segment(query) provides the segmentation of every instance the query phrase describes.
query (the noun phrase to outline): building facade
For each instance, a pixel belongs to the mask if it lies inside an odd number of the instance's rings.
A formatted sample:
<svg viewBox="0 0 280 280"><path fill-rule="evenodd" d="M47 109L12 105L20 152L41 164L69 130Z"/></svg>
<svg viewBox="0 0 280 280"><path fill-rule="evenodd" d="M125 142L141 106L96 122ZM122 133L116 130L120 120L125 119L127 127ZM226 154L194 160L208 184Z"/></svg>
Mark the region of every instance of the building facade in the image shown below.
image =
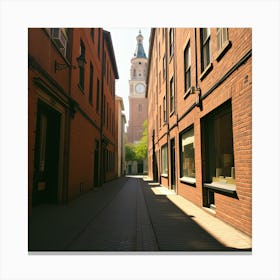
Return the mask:
<svg viewBox="0 0 280 280"><path fill-rule="evenodd" d="M137 40L137 46L135 51L134 56L131 60L130 74L129 87L129 114L128 137L128 143L135 143L141 139L143 131L143 124L147 117L147 100L145 97L146 82L147 60L143 45L143 37L140 31L139 34L136 38Z"/></svg>
<svg viewBox="0 0 280 280"><path fill-rule="evenodd" d="M115 136L116 136L117 149L116 160L116 168L118 177L125 175L125 168L126 170L125 161L125 130L126 118L124 112L123 114L124 109L124 105L122 97L116 96L115 102L116 102L115 108L116 116L115 114L116 123L115 121L116 126L115 130L116 132Z"/></svg>
<svg viewBox="0 0 280 280"><path fill-rule="evenodd" d="M136 37L137 43L136 49L133 57L131 60L130 74L129 87L129 122L127 130L127 142L129 143L136 144L141 138L144 130L143 125L145 120L147 120L147 107L148 109L147 100L145 97L146 86L147 68L147 57L143 45L143 37L140 30L138 36ZM126 169L128 174L143 174L147 169L147 161L145 158L144 160L134 161L129 161L125 164L127 165Z"/></svg>
<svg viewBox="0 0 280 280"><path fill-rule="evenodd" d="M148 101L148 156L149 176L205 210L251 236L252 232L252 30L248 28L156 28L151 30L146 94Z"/></svg>
<svg viewBox="0 0 280 280"><path fill-rule="evenodd" d="M116 151L115 134L115 81L118 77L118 73L110 33L100 28L29 28L28 33L28 151L29 160L28 164L29 180L28 186L29 208L40 203L55 203L64 202L77 196L115 177L117 173L114 164L111 163ZM100 173L100 166L104 167Z"/></svg>

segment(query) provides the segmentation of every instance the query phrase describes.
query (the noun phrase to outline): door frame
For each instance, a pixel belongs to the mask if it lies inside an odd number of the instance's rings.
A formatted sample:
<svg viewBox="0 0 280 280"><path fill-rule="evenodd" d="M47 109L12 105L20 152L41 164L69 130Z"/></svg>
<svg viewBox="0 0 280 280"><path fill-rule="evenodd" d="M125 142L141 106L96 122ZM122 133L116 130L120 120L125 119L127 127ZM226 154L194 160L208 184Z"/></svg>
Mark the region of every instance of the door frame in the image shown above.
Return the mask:
<svg viewBox="0 0 280 280"><path fill-rule="evenodd" d="M60 123L59 142L58 163L57 189L57 202L59 203L63 201L64 192L66 192L66 190L64 190L64 175L63 177L64 171L64 164L65 166L64 160L65 140L65 136L66 130L65 132L66 116L66 108L61 104L53 97L39 88L37 88L38 98L38 100L37 105L39 101L44 103L51 108L59 113L60 113ZM35 183L34 181L33 184Z"/></svg>

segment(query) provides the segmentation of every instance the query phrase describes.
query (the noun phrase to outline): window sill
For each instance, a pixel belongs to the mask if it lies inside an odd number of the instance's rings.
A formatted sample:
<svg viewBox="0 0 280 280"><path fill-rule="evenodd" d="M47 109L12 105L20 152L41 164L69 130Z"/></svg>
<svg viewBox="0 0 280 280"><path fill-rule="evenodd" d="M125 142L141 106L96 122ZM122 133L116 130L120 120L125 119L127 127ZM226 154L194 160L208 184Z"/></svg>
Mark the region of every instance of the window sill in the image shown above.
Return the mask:
<svg viewBox="0 0 280 280"><path fill-rule="evenodd" d="M187 177L185 176L180 178L180 182L186 183L191 185L195 186L196 182L196 179L191 177Z"/></svg>
<svg viewBox="0 0 280 280"><path fill-rule="evenodd" d="M168 178L168 174L164 173L163 174L162 172L161 177Z"/></svg>
<svg viewBox="0 0 280 280"><path fill-rule="evenodd" d="M226 41L223 45L221 49L218 52L216 56L216 59L217 61L221 60L221 59L224 55L231 47L232 46L231 41Z"/></svg>
<svg viewBox="0 0 280 280"><path fill-rule="evenodd" d="M236 185L234 184L229 184L217 182L213 182L211 183L204 183L204 187L205 187L215 190L221 191L227 193L234 194L236 191Z"/></svg>
<svg viewBox="0 0 280 280"><path fill-rule="evenodd" d="M211 62L205 69L202 73L199 78L201 81L206 77L213 68L213 64Z"/></svg>
<svg viewBox="0 0 280 280"><path fill-rule="evenodd" d="M174 114L175 110L174 109L171 113L170 111L169 117L170 117Z"/></svg>

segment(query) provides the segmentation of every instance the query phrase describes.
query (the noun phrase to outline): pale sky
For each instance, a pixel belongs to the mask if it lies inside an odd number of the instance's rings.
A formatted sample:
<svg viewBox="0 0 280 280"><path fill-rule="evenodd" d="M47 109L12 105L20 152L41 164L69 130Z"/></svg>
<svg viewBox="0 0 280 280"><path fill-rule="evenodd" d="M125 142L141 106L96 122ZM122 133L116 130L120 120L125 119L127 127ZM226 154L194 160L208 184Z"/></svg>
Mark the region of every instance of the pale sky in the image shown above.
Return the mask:
<svg viewBox="0 0 280 280"><path fill-rule="evenodd" d="M140 30L144 38L143 41L144 48L147 58L148 56L149 39L150 33L150 28L143 28L139 27L135 28L107 28L105 27L103 28L111 33L111 35L114 49L117 65L119 75L119 79L116 82L116 95L117 95L123 98L125 110L124 112L126 116L127 124L128 126L129 114L129 104L128 100L129 90L130 68L132 59L136 48L137 43L136 38L138 35Z"/></svg>

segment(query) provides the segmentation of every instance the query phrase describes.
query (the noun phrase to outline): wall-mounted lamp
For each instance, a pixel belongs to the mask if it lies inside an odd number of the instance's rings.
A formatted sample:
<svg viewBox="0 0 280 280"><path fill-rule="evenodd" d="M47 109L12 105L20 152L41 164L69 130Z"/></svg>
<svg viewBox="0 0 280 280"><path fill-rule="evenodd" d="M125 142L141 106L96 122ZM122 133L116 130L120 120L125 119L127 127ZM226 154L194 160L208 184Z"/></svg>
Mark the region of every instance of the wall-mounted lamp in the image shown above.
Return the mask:
<svg viewBox="0 0 280 280"><path fill-rule="evenodd" d="M58 71L65 69L69 67L69 68L76 69L77 67L77 66L69 64L61 64L56 61L55 62L55 72ZM85 58L83 54L81 54L77 59L78 67L84 67L84 65L86 62Z"/></svg>
<svg viewBox="0 0 280 280"><path fill-rule="evenodd" d="M196 106L201 107L201 89L198 87L192 86L190 92L190 94L196 94Z"/></svg>

